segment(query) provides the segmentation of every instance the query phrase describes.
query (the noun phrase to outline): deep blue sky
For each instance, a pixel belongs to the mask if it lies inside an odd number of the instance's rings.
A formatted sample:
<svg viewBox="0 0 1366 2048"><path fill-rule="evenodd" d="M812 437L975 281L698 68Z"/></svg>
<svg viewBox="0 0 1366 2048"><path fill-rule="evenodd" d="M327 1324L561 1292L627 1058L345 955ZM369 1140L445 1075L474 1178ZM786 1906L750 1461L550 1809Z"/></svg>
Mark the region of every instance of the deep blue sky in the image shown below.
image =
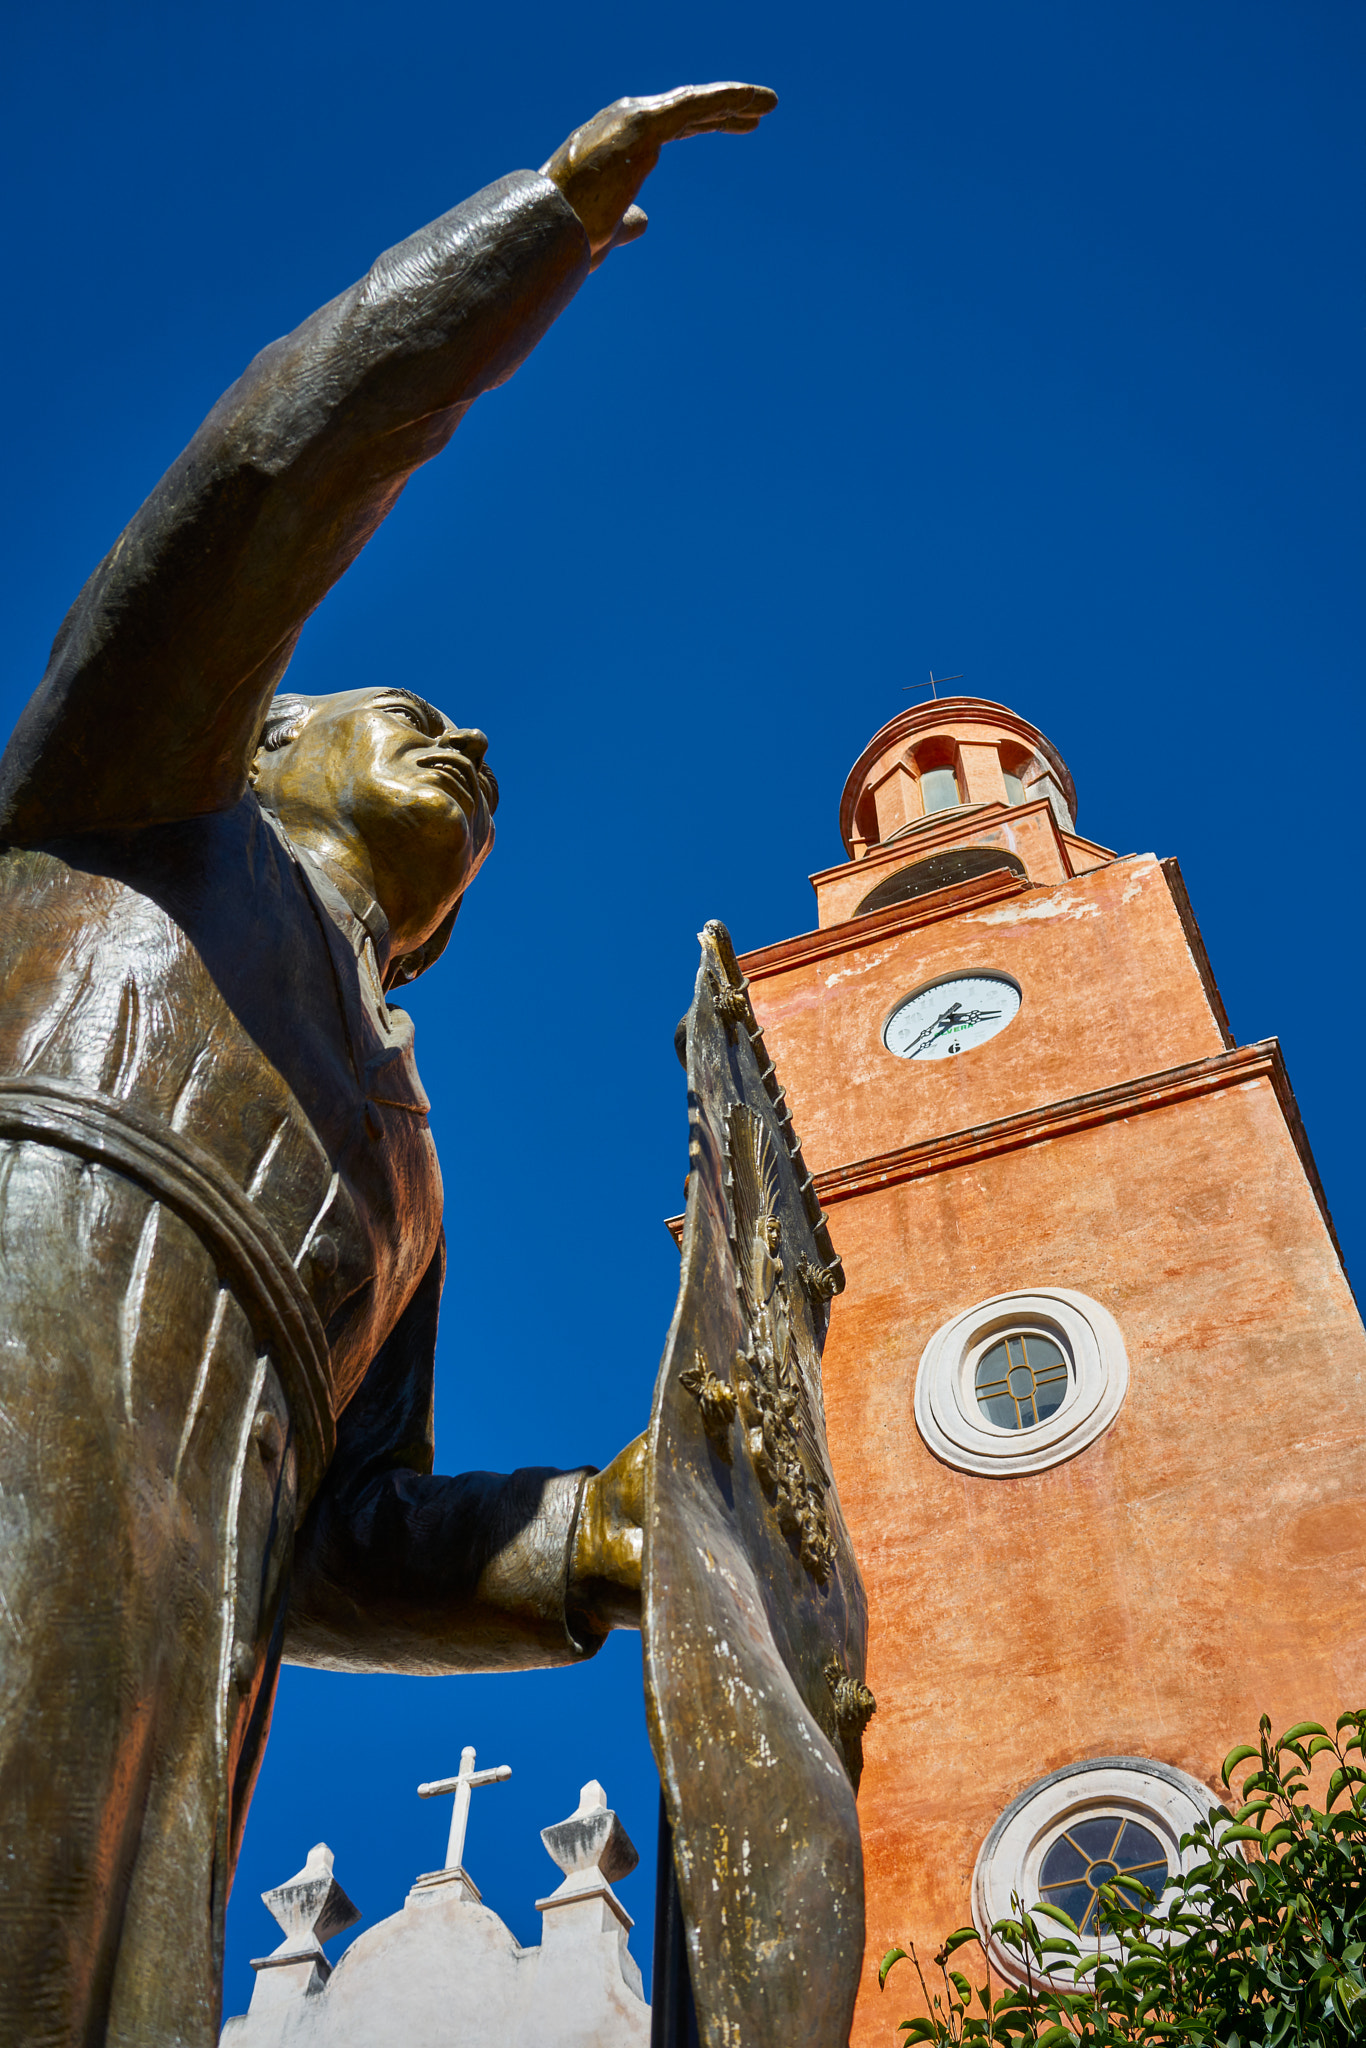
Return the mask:
<svg viewBox="0 0 1366 2048"><path fill-rule="evenodd" d="M723 915L744 947L810 928L809 872L838 858L836 803L848 764L931 665L1040 724L1076 774L1082 831L1115 849L1179 854L1239 1039L1280 1034L1351 1266L1366 1273L1360 1089L1361 526L1364 15L1358 6L1225 0L1119 6L714 4L496 8L243 0L233 8L55 3L11 21L3 119L9 258L5 725L31 689L68 601L202 415L254 351L360 275L379 250L504 171L541 162L572 127L620 93L726 76L772 83L783 103L758 136L678 145L646 189L651 232L599 272L512 385L483 402L307 631L291 676L309 691L402 677L489 732L503 794L498 842L444 962L410 997L446 1175L451 1262L437 1392L442 1468L606 1459L643 1424L677 1270L660 1218L677 1206L685 1159L684 1093L670 1033L688 997L701 921ZM523 1941L554 1874L535 1836L598 1775L644 1853L624 1891L647 1972L655 1801L633 1637L584 1670L520 1678L405 1681L287 1672L231 1910L226 2010L241 2010L274 1926L256 1899L324 1837L368 1922L398 1908L410 1878L440 1862L446 1816L413 1797L417 1781L454 1770L464 1741L516 1775L475 1802L468 1863Z"/></svg>

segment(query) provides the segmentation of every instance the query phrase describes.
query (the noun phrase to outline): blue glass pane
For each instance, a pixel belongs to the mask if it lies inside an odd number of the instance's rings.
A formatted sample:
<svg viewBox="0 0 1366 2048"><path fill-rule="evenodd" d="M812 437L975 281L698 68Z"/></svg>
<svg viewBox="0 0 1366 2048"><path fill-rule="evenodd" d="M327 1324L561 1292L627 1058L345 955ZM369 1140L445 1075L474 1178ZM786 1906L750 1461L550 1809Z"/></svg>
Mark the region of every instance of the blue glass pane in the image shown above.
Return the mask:
<svg viewBox="0 0 1366 2048"><path fill-rule="evenodd" d="M1059 1347L1048 1338L1032 1332L1021 1345L1035 1374L1041 1377L1050 1377L1060 1370L1066 1372L1066 1361Z"/></svg>
<svg viewBox="0 0 1366 2048"><path fill-rule="evenodd" d="M1067 1392L1066 1382L1042 1385L1036 1389L1036 1403L1040 1420L1046 1419L1059 1409Z"/></svg>
<svg viewBox="0 0 1366 2048"><path fill-rule="evenodd" d="M992 1346L979 1361L974 1376L974 1384L980 1408L988 1420L997 1426L1014 1430L1020 1426L1017 1409L1007 1390L1010 1359L1007 1342Z"/></svg>
<svg viewBox="0 0 1366 2048"><path fill-rule="evenodd" d="M1048 1888L1044 1894L1046 1902L1057 1906L1067 1913L1080 1928L1093 1903L1095 1895L1088 1886L1082 1885Z"/></svg>
<svg viewBox="0 0 1366 2048"><path fill-rule="evenodd" d="M1066 1830L1073 1842L1091 1858L1108 1857L1115 1846L1122 1824L1118 1816L1104 1816L1074 1824Z"/></svg>
<svg viewBox="0 0 1366 2048"><path fill-rule="evenodd" d="M1158 1838L1148 1829L1131 1820L1125 1820L1115 1851L1120 1868L1129 1868L1166 1862L1165 1852Z"/></svg>
<svg viewBox="0 0 1366 2048"><path fill-rule="evenodd" d="M1084 1876L1091 1859L1064 1836L1051 1846L1045 1858L1041 1871L1041 1884L1044 1888L1063 1881Z"/></svg>
<svg viewBox="0 0 1366 2048"><path fill-rule="evenodd" d="M1004 1385L1009 1371L1009 1360L1006 1345L998 1343L990 1348L980 1359L975 1372L975 1386L979 1390L994 1384Z"/></svg>
<svg viewBox="0 0 1366 2048"><path fill-rule="evenodd" d="M1008 1375L1008 1384L1010 1392L1018 1399L1032 1395L1034 1387L1034 1374L1027 1365L1012 1367Z"/></svg>

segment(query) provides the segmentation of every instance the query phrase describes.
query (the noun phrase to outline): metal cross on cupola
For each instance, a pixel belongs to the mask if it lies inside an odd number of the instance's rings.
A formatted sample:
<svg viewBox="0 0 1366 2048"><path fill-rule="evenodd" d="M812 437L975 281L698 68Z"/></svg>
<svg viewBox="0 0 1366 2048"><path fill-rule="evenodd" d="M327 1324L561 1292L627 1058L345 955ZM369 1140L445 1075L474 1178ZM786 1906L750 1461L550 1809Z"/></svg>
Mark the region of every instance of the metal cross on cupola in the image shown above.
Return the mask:
<svg viewBox="0 0 1366 2048"><path fill-rule="evenodd" d="M937 701L938 688L944 684L964 679L965 672L959 672L951 676L945 676L936 677L931 667L927 683L903 685L904 690L922 689L929 686L932 694L932 698Z"/></svg>
<svg viewBox="0 0 1366 2048"><path fill-rule="evenodd" d="M419 1888L458 1881L475 1903L481 1902L481 1893L462 1865L472 1789L507 1780L512 1776L511 1766L501 1766L480 1770L475 1769L476 1751L472 1745L462 1748L460 1769L456 1776L418 1785L418 1797L428 1798L455 1795L445 1866L441 1871L426 1874L417 1880Z"/></svg>

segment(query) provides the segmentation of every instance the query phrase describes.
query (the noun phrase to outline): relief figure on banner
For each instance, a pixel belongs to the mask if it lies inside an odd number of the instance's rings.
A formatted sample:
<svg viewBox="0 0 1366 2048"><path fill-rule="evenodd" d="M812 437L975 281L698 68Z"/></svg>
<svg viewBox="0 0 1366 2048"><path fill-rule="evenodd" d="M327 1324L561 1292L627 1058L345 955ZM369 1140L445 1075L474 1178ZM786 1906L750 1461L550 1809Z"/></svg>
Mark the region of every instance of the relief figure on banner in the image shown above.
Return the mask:
<svg viewBox="0 0 1366 2048"><path fill-rule="evenodd" d="M747 132L775 102L765 89L723 84L618 103L574 134L541 171L509 175L378 259L365 278L260 355L215 408L78 596L0 764L0 2041L213 2044L217 2035L224 1906L282 1659L340 1669L434 1673L567 1663L592 1654L612 1627L638 1625L642 1454L632 1446L606 1470L433 1476L433 1353L443 1269L441 1184L407 1017L388 997L441 955L467 886L491 848L497 791L481 732L456 723L399 675L333 696L278 693L302 625L475 399L512 375L600 260L646 225L634 199L665 142L706 131ZM534 545L516 555L523 587L536 576Z"/></svg>

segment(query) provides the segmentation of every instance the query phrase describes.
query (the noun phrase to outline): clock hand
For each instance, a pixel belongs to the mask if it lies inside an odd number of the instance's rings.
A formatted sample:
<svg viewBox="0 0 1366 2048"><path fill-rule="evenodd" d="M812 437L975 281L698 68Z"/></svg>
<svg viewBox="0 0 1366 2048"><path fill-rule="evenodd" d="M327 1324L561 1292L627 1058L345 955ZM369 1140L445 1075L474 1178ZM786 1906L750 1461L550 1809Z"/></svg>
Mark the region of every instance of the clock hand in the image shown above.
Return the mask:
<svg viewBox="0 0 1366 2048"><path fill-rule="evenodd" d="M983 1021L990 1021L1002 1015L1000 1009L962 1012L961 1002L955 1002L930 1025L926 1027L906 1051L904 1057L914 1057L920 1049L934 1042L949 1030L970 1028Z"/></svg>
<svg viewBox="0 0 1366 2048"><path fill-rule="evenodd" d="M905 1056L910 1057L925 1043L931 1042L946 1031L963 1022L961 1015L961 1002L955 1002L930 1025L925 1028L908 1049Z"/></svg>

